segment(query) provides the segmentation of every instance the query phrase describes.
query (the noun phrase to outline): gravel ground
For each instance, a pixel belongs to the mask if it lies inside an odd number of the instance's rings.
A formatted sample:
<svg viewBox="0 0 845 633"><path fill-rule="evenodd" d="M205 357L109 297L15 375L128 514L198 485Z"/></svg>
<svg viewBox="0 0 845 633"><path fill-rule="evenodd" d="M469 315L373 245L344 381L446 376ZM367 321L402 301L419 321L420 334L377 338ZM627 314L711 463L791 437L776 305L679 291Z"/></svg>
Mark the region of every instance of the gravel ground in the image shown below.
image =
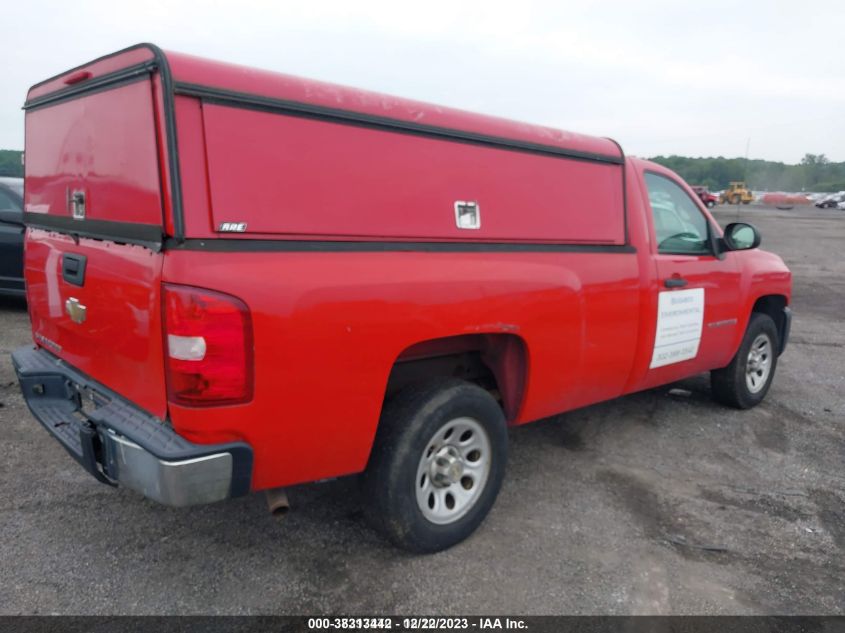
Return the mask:
<svg viewBox="0 0 845 633"><path fill-rule="evenodd" d="M787 211L743 206L738 213L758 225L764 236L764 246L782 255L795 275L793 336L767 400L753 411L737 412L711 403L706 375L669 387L655 389L513 430L509 473L495 509L475 536L449 551L430 556L410 556L390 548L363 524L354 478L295 488L290 493L295 508L280 522L269 515L261 495L194 509L169 509L152 504L133 493L100 485L81 470L30 416L18 392L8 352L30 340L24 303L0 299L0 510L0 614L398 613L621 614L845 614L845 429L845 329L842 325L845 308L845 213L804 208ZM715 211L723 225L735 218L734 208Z"/></svg>

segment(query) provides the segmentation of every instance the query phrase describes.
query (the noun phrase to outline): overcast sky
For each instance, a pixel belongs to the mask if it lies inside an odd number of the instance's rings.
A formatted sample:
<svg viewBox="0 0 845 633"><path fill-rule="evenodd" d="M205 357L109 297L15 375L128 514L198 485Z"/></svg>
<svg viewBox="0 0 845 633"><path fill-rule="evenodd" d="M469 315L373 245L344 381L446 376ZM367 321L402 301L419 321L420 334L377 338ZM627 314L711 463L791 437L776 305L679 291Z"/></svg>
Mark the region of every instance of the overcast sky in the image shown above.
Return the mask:
<svg viewBox="0 0 845 633"><path fill-rule="evenodd" d="M825 153L831 160L845 161L845 2L839 1L739 2L698 2L643 0L625 2L439 1L337 1L299 0L295 2L132 0L53 2L10 0L2 7L4 78L0 99L0 148L23 149L23 115L20 109L29 85L73 66L140 41L149 41L168 49L305 76L619 140L628 153L646 157L659 154L744 156L750 138L750 157L796 163L806 153Z"/></svg>

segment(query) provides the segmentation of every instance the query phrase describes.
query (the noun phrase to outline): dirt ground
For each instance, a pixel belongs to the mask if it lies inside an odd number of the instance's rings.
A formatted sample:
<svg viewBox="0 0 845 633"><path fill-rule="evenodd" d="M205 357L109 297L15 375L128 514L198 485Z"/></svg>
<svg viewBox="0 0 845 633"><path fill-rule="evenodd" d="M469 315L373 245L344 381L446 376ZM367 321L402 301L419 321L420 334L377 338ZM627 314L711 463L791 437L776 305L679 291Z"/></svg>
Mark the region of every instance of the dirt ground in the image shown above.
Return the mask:
<svg viewBox="0 0 845 633"><path fill-rule="evenodd" d="M192 510L162 508L130 492L99 485L66 455L29 414L18 391L8 353L30 339L25 304L0 298L0 526L0 614L316 613L378 614L845 614L845 358L845 257L845 212L802 207L787 211L752 206L715 211L723 225L739 216L761 228L765 247L780 254L794 272L794 333L766 402L744 413L711 403L706 375L512 430L509 472L495 509L475 536L453 549L433 556L411 556L392 549L366 527L361 516L356 482L352 478L293 489L290 496L295 507L281 522L269 516L262 494Z"/></svg>

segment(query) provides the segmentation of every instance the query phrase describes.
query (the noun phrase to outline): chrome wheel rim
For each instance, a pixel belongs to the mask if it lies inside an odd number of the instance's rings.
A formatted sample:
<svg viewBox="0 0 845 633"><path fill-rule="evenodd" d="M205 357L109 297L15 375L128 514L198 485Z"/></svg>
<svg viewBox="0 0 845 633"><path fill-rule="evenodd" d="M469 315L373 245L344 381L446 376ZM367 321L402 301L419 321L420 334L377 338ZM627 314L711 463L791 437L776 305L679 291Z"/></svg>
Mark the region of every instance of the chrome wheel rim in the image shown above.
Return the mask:
<svg viewBox="0 0 845 633"><path fill-rule="evenodd" d="M488 434L477 420L466 416L452 420L442 426L428 441L419 462L415 482L415 492L417 504L424 517L430 522L441 525L452 523L462 518L477 502L488 481L491 462L491 444Z"/></svg>
<svg viewBox="0 0 845 633"><path fill-rule="evenodd" d="M767 382L771 372L772 362L772 345L769 336L765 334L759 334L754 340L750 348L746 364L746 383L748 390L752 393L757 393L763 389Z"/></svg>

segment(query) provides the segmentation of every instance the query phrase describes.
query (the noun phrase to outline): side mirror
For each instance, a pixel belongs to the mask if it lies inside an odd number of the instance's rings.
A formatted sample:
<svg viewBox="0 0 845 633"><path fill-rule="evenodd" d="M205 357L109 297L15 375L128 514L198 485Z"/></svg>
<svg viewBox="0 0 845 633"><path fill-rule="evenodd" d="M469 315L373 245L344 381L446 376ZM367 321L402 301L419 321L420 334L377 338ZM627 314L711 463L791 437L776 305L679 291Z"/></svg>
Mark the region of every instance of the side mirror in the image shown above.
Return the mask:
<svg viewBox="0 0 845 633"><path fill-rule="evenodd" d="M728 224L724 231L724 235L722 240L727 250L732 251L753 249L758 247L761 243L761 236L758 230L751 224L739 222Z"/></svg>

